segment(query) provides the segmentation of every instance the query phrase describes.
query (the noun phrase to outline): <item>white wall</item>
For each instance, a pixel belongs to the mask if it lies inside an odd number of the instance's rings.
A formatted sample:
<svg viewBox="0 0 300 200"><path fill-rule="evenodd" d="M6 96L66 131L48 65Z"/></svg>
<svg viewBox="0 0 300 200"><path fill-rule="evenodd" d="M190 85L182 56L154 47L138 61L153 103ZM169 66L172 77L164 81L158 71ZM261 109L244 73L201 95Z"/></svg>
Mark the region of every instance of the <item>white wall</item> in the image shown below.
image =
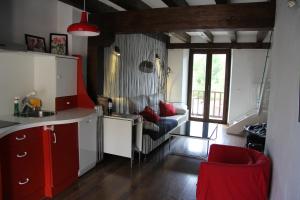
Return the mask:
<svg viewBox="0 0 300 200"><path fill-rule="evenodd" d="M21 98L34 90L34 71L33 56L31 55L20 53L9 53L0 51L0 94L1 92L0 99L0 115L13 114L14 109L13 108L13 103L14 97L19 97Z"/></svg>
<svg viewBox="0 0 300 200"><path fill-rule="evenodd" d="M39 36L46 38L46 46L49 51L49 33L60 33L67 34L67 27L71 24L80 21L80 16L81 12L79 9L72 7L57 0L0 0L0 23L1 27L5 27L0 32L0 44L5 43L18 48L23 45L25 48L25 38L24 33ZM68 47L69 55L78 54L83 56L83 69L85 80L86 78L86 70L87 48L87 38L81 37L76 37L68 34Z"/></svg>
<svg viewBox="0 0 300 200"><path fill-rule="evenodd" d="M297 6L293 8L288 8L287 1L277 0L277 10L271 62L271 89L269 106L268 125L266 151L270 156L273 162L272 175L271 200L293 200L300 199L300 175L299 171L300 167L299 146L300 136L300 123L298 122L299 106L299 88L300 66L300 22L300 12L299 1Z"/></svg>
<svg viewBox="0 0 300 200"><path fill-rule="evenodd" d="M33 35L37 35L46 38L46 44L49 45L49 32L56 32L57 14L57 1L49 0L38 0L40 1L32 0L13 0L13 17L12 21L13 27L12 26L13 41L17 43L24 43L24 33L32 34Z"/></svg>
<svg viewBox="0 0 300 200"><path fill-rule="evenodd" d="M80 17L80 11L77 9L56 0L8 0L1 0L0 7L0 21L1 27L5 27L0 32L0 43L15 43L25 45L25 33L45 37L47 49L49 50L49 33L62 33L66 34L68 25L79 21ZM87 53L87 38L76 38L69 35L69 54L80 54L86 57Z"/></svg>
<svg viewBox="0 0 300 200"><path fill-rule="evenodd" d="M229 123L237 119L251 110L256 109L257 100L259 87L261 82L263 73L265 60L267 51L265 50L241 50L236 49L232 51L231 81L230 91L228 123ZM168 64L171 69L171 72L168 78L167 85L167 100L173 102L182 102L187 103L188 77L188 67L189 51L180 49L170 49L168 52Z"/></svg>
<svg viewBox="0 0 300 200"><path fill-rule="evenodd" d="M188 68L189 50L175 49L172 49L168 50L168 65L171 69L171 72L167 80L167 100L170 102L180 102L187 103L188 78Z"/></svg>
<svg viewBox="0 0 300 200"><path fill-rule="evenodd" d="M233 49L232 52L231 80L230 88L229 111L228 121L230 123L250 111L257 108L257 101L260 84L262 80L267 50L251 50Z"/></svg>

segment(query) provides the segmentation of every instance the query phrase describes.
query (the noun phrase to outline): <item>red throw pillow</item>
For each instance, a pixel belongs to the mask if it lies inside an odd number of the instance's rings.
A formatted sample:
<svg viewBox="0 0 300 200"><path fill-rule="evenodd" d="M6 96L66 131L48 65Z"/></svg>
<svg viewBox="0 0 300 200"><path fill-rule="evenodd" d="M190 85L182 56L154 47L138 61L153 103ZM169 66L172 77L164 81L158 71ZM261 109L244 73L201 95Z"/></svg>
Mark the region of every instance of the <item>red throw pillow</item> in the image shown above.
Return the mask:
<svg viewBox="0 0 300 200"><path fill-rule="evenodd" d="M143 117L145 119L148 121L156 123L160 120L160 116L156 114L154 110L151 107L147 106L146 106L144 110L140 113Z"/></svg>
<svg viewBox="0 0 300 200"><path fill-rule="evenodd" d="M162 117L168 116L172 116L176 115L176 111L175 107L171 104L166 103L162 101L159 102L160 112L160 116L164 116Z"/></svg>

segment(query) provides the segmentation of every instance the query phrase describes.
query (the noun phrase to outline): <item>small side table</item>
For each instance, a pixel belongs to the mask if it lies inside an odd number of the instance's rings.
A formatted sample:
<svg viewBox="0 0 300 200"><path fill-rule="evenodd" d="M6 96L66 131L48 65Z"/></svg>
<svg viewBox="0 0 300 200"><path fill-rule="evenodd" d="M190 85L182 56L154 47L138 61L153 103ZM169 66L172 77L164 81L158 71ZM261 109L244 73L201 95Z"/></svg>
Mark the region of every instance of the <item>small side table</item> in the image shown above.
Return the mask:
<svg viewBox="0 0 300 200"><path fill-rule="evenodd" d="M136 148L135 142L136 136L136 128L139 121L139 115L118 115L114 114L110 116L103 116L103 133L104 149L104 153L130 158L131 160L131 168L134 160L134 152Z"/></svg>

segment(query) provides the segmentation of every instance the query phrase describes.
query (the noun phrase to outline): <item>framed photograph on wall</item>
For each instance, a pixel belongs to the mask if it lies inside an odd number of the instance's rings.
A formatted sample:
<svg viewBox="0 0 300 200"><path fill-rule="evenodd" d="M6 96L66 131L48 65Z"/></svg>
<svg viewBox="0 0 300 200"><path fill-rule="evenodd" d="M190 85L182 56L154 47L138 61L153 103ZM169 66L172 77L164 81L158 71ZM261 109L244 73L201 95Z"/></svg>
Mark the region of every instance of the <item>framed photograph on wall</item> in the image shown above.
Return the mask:
<svg viewBox="0 0 300 200"><path fill-rule="evenodd" d="M62 55L68 55L68 35L66 34L50 33L50 53Z"/></svg>
<svg viewBox="0 0 300 200"><path fill-rule="evenodd" d="M37 36L26 34L25 33L25 37L27 48L29 51L44 52L46 52L46 47L45 38Z"/></svg>

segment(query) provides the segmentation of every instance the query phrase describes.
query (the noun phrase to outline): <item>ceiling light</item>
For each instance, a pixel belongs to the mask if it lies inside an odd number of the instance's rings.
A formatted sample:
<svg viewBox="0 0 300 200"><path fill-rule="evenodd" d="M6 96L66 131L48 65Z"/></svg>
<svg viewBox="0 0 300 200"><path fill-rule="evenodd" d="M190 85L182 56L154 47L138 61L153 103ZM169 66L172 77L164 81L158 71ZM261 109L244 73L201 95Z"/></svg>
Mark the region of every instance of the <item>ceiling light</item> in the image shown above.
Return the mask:
<svg viewBox="0 0 300 200"><path fill-rule="evenodd" d="M100 34L100 30L99 29L96 25L90 24L88 22L88 15L86 11L85 10L85 0L84 1L84 11L82 11L81 15L81 19L79 23L75 23L70 25L67 30L68 32L69 33L76 36L86 36L84 37L93 36L97 36Z"/></svg>

